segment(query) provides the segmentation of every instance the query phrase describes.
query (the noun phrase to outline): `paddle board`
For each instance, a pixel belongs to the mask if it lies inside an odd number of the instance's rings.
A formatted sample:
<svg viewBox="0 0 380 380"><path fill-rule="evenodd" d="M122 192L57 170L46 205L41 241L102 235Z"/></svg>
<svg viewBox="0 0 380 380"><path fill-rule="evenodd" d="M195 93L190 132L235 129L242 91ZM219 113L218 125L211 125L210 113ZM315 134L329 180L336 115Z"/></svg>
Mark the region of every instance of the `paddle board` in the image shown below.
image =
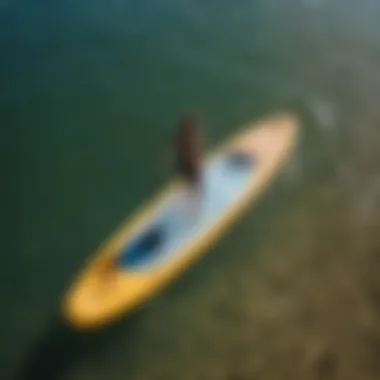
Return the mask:
<svg viewBox="0 0 380 380"><path fill-rule="evenodd" d="M64 297L62 308L63 315L68 322L78 328L90 328L104 324L130 311L157 292L178 276L211 245L264 190L291 152L295 144L298 131L298 122L295 116L287 113L280 113L242 127L204 160L200 192L201 196L197 199L179 178L175 179L152 200L144 205L111 236L89 259L80 273L74 278L70 288Z"/></svg>

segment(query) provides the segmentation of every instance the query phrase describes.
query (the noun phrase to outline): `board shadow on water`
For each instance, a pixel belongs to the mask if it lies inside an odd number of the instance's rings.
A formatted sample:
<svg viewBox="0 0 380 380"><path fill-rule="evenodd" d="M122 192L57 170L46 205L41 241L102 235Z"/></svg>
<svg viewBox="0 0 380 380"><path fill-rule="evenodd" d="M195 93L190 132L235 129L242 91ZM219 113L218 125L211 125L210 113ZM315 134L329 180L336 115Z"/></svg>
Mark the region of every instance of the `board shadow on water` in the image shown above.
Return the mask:
<svg viewBox="0 0 380 380"><path fill-rule="evenodd" d="M64 378L66 374L77 362L102 355L111 345L116 343L120 339L131 338L133 332L136 328L141 310L137 310L132 314L106 326L94 330L84 331L78 331L66 324L62 319L57 316L53 318L50 328L46 332L30 349L26 355L24 363L16 377L17 380L56 380Z"/></svg>

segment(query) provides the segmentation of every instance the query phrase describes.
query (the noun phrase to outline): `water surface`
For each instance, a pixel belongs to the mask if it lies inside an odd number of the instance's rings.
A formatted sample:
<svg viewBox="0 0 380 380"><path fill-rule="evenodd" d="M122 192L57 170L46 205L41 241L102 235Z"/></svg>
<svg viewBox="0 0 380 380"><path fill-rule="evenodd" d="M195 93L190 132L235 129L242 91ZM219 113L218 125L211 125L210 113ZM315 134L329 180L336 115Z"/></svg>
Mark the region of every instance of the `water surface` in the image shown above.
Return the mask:
<svg viewBox="0 0 380 380"><path fill-rule="evenodd" d="M375 1L271 0L217 1L164 0L60 1L56 2L11 0L0 2L1 152L3 159L3 230L1 264L3 312L1 318L1 378L14 378L21 370L27 378L96 379L230 379L310 378L327 375L339 379L376 378L380 372L375 360L379 351L378 264L379 157L380 31L378 25L380 7ZM207 142L210 147L242 123L286 105L292 105L302 117L303 133L297 152L269 193L196 265L166 291L143 307L139 312L102 332L80 335L71 332L54 319L63 292L87 255L116 227L119 222L162 183L169 173L157 170L157 159L184 109L196 107L203 117Z"/></svg>

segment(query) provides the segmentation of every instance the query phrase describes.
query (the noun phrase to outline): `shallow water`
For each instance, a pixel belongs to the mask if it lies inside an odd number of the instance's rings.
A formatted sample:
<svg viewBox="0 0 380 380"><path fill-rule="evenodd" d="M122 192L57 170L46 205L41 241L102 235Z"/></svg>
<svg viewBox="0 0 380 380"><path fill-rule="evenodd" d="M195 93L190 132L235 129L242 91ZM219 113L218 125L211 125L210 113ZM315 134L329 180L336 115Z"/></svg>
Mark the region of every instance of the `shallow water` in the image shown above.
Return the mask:
<svg viewBox="0 0 380 380"><path fill-rule="evenodd" d="M378 26L380 7L375 1L312 0L215 2L161 0L154 2L125 0L52 2L12 0L0 3L1 103L3 174L3 230L1 264L3 312L1 318L0 377L13 379L20 373L23 378L82 379L293 379L298 378L375 379L380 377L379 282L379 211L380 115L378 108L380 93L380 30ZM216 246L178 281L131 316L97 333L75 334L56 320L56 312L63 292L87 255L115 228L117 224L168 177L156 165L157 157L167 142L180 115L188 106L198 108L203 118L207 142L210 147L243 122L285 106L295 108L303 120L303 132L298 149L270 191Z"/></svg>

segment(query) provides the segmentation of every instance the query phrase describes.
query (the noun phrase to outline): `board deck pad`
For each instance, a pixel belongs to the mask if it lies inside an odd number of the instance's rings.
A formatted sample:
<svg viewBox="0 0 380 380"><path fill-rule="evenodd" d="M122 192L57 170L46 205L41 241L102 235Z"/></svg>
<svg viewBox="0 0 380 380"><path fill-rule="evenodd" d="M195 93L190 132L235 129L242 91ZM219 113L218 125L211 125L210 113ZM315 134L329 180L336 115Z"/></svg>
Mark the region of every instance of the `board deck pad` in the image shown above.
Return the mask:
<svg viewBox="0 0 380 380"><path fill-rule="evenodd" d="M156 212L148 225L139 230L123 247L117 259L118 265L125 270L149 270L166 261L176 254L181 254L180 247L196 236L199 232L208 227L220 217L222 213L226 211L245 189L253 175L256 162L252 155L247 155L242 152L233 152L220 155L215 158L204 167L202 174L202 185L200 191L200 197L195 197L193 192L186 188L169 198Z"/></svg>

